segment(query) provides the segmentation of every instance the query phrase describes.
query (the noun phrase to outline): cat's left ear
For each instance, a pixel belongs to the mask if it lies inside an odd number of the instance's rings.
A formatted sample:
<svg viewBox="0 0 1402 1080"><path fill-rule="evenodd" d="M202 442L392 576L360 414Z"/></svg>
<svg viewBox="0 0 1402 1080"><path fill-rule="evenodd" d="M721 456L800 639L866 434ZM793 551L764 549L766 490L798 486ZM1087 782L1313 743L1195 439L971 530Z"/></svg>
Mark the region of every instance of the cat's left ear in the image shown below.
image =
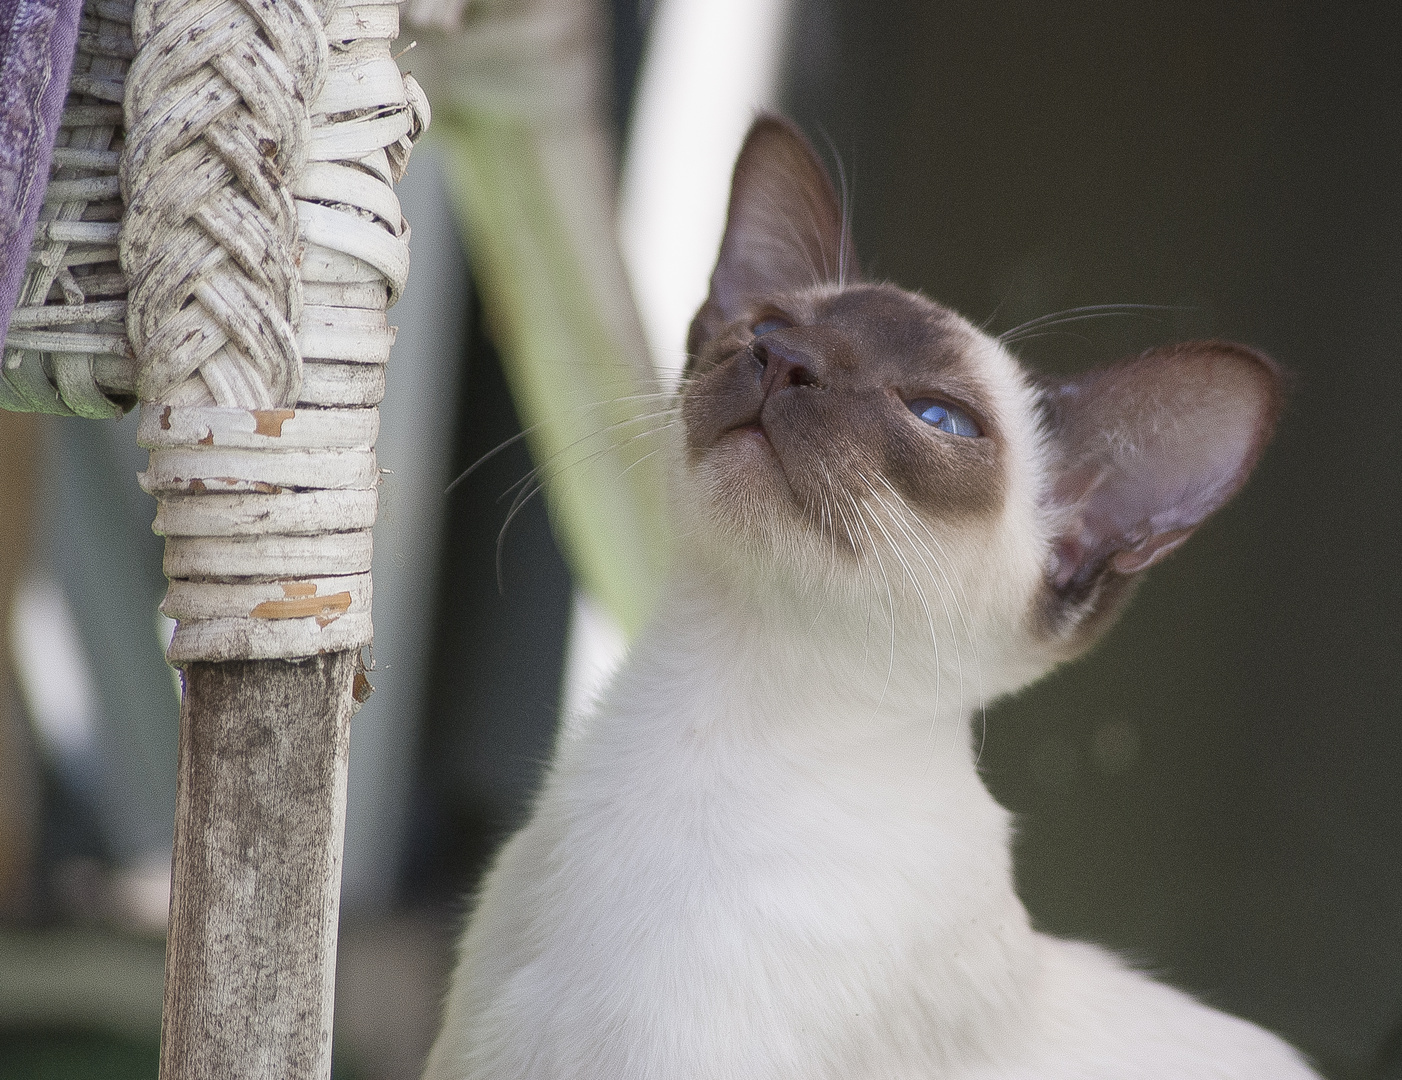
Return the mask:
<svg viewBox="0 0 1402 1080"><path fill-rule="evenodd" d="M725 231L706 302L696 320L708 328L737 319L758 298L852 278L855 264L851 235L842 206L825 169L808 140L792 123L770 113L756 118L740 150L734 170Z"/></svg>
<svg viewBox="0 0 1402 1080"><path fill-rule="evenodd" d="M1272 434L1283 402L1283 377L1275 362L1253 349L1227 342L1205 340L1155 349L1113 367L1050 386L1045 396L1053 459L1053 479L1048 495L1056 533L1047 584L1065 609L1094 605L1103 585L1118 594L1126 579L1164 558L1240 489Z"/></svg>

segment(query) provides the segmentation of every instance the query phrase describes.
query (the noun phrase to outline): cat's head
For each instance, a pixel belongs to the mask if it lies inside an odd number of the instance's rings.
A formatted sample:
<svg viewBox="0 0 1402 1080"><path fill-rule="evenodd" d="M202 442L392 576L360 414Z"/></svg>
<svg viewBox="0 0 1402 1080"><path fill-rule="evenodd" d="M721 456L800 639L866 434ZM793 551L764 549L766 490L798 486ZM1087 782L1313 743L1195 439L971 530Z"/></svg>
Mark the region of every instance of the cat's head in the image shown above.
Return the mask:
<svg viewBox="0 0 1402 1080"><path fill-rule="evenodd" d="M965 632L1010 658L1027 657L1025 676L1082 650L1107 625L1139 573L1169 553L1240 488L1273 430L1281 399L1281 376L1272 361L1247 347L1216 341L1171 345L1067 381L1036 379L998 342L949 309L896 286L861 280L843 208L822 165L803 136L784 120L764 115L751 128L736 165L726 230L708 296L691 326L682 409L685 433L680 500L694 535L738 571L891 608Z"/></svg>

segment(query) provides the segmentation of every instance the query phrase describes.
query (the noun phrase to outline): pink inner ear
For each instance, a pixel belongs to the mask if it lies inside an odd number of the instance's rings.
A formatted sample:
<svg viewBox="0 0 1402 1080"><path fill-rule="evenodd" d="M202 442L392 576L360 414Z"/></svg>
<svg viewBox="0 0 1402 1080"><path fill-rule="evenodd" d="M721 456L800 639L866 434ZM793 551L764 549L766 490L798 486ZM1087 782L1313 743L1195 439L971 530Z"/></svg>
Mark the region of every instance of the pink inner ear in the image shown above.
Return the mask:
<svg viewBox="0 0 1402 1080"><path fill-rule="evenodd" d="M1104 565L1123 575L1139 571L1163 558L1241 487L1273 430L1280 403L1280 375L1272 361L1244 346L1208 341L1156 349L1105 371L1093 373L1061 388L1052 398L1053 425L1064 470L1055 483L1052 497L1062 508L1067 525L1056 546L1058 561L1054 577L1059 587L1090 578Z"/></svg>
<svg viewBox="0 0 1402 1080"><path fill-rule="evenodd" d="M728 319L738 317L746 304L758 298L843 279L853 256L841 206L825 170L803 135L789 123L774 116L760 116L753 125L739 154L734 173L726 229L711 283L711 296Z"/></svg>

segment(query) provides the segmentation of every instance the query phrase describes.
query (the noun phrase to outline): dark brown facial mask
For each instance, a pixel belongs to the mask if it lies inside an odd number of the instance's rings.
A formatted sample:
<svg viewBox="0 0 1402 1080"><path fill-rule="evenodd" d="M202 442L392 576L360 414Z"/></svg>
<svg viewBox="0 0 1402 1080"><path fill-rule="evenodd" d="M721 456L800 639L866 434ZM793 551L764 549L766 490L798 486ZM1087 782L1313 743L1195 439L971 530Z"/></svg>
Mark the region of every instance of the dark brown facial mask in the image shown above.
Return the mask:
<svg viewBox="0 0 1402 1080"><path fill-rule="evenodd" d="M753 128L737 163L728 225L707 301L692 324L684 406L688 455L693 466L729 441L753 440L766 446L796 509L816 520L822 507L838 515L852 501L901 497L932 516L961 518L995 513L1003 500L1001 426L975 362L976 337L965 322L945 308L893 286L857 280L851 240L828 177L803 137L783 121L765 116ZM933 430L911 409L915 403L943 403L972 419L978 434L953 435ZM735 475L737 493L754 482L754 476Z"/></svg>

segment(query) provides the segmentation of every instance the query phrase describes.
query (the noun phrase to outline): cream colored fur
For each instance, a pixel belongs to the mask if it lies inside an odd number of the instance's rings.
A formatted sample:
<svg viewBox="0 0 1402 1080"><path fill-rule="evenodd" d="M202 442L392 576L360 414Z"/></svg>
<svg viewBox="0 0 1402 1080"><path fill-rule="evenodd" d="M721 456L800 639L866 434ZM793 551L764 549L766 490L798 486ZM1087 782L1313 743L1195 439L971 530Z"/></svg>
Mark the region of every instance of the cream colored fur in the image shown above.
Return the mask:
<svg viewBox="0 0 1402 1080"><path fill-rule="evenodd" d="M955 527L921 519L875 478L846 523L858 537L859 559L843 558L829 540L778 513L744 523L714 512L716 476L675 463L678 565L659 612L582 731L562 743L528 825L507 844L485 881L463 943L427 1080L1301 1080L1316 1075L1279 1039L1138 974L1101 949L1035 933L1013 888L1008 814L986 792L975 767L981 705L1038 677L1047 667L1029 602L1045 574L1051 526L1038 511L1047 476L1034 396L1016 363L999 345L969 327L1011 444L1008 497L998 520Z"/></svg>

